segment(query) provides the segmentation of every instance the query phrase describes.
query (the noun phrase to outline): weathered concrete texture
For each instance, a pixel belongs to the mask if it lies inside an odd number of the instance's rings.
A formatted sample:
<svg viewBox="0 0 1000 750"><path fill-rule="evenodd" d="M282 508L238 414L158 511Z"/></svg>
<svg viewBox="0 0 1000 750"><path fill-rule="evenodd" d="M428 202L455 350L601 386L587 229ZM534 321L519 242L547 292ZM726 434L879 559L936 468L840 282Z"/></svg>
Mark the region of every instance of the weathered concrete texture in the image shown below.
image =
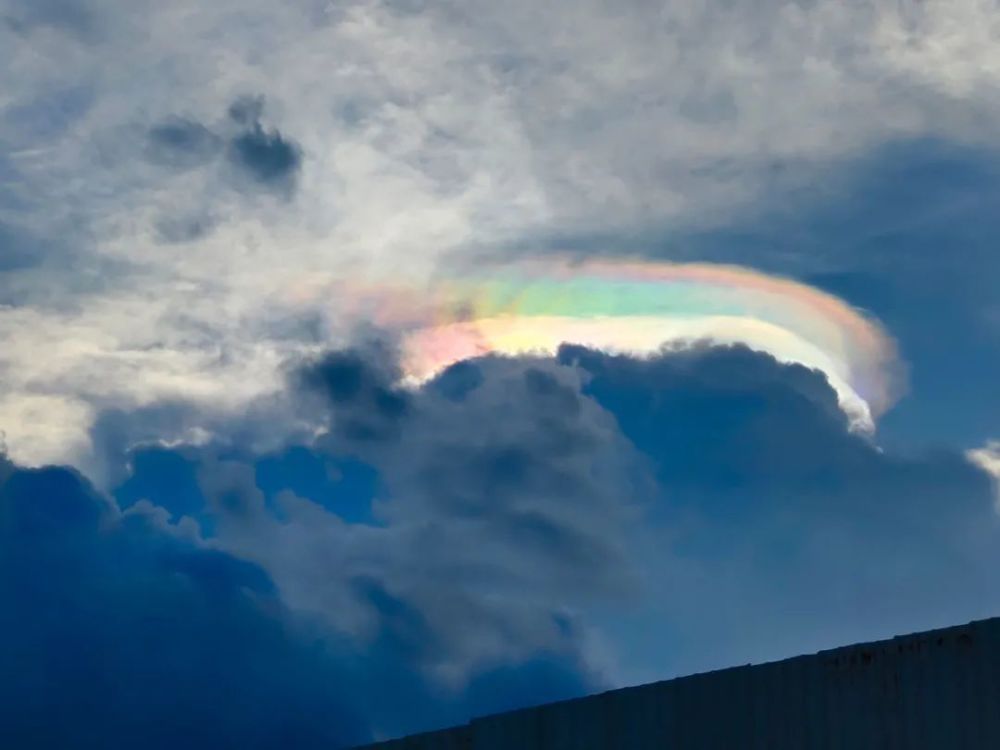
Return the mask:
<svg viewBox="0 0 1000 750"><path fill-rule="evenodd" d="M846 647L762 665L731 668L473 720L469 725L368 746L385 750L713 750L868 750L1000 750L1000 617L960 626Z"/></svg>

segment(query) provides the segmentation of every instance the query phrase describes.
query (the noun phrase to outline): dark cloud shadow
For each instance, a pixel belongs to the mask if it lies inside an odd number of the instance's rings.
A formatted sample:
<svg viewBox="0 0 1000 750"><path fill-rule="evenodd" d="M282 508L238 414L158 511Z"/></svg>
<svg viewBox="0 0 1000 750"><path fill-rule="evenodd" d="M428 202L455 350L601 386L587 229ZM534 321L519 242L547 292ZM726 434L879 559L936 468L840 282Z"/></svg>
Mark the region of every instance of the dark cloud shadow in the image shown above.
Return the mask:
<svg viewBox="0 0 1000 750"><path fill-rule="evenodd" d="M833 391L820 372L778 364L773 358L738 347L694 349L641 361L568 346L560 350L560 361L575 363L590 375L584 390L615 415L622 431L652 462L662 498L649 509L646 542L634 548L647 574L648 598L635 613L620 611L607 627L663 658L663 672L674 673L779 657L832 645L988 616L1000 605L1000 583L993 572L1000 563L997 542L1000 526L989 476L954 450L907 452L879 448L868 438L849 432ZM672 642L666 647L657 632L643 625L644 618L671 628Z"/></svg>
<svg viewBox="0 0 1000 750"><path fill-rule="evenodd" d="M62 31L84 41L92 41L98 38L100 29L94 11L89 2L82 0L11 0L0 14L0 20L15 33L26 34L37 28L46 27Z"/></svg>
<svg viewBox="0 0 1000 750"><path fill-rule="evenodd" d="M264 98L258 97L242 97L232 104L229 110L230 119L240 126L240 131L230 139L227 145L227 158L239 174L247 178L260 187L288 195L293 193L302 162L302 151L300 146L276 129L266 129L261 122L264 109Z"/></svg>
<svg viewBox="0 0 1000 750"><path fill-rule="evenodd" d="M203 165L215 159L223 148L223 139L201 123L190 119L175 117L151 127L148 133L146 153L148 158L159 164L178 169L188 169Z"/></svg>
<svg viewBox="0 0 1000 750"><path fill-rule="evenodd" d="M471 714L584 692L604 684L580 633L594 624L644 663L657 665L654 677L765 658L986 615L1000 602L998 523L989 477L954 451L907 453L879 448L870 438L852 433L824 374L737 346L704 345L640 360L565 345L555 359L487 357L459 363L419 388L402 389L393 347L373 344L324 354L301 364L290 376L291 400L321 428L315 439L264 454L254 452L240 427L225 444L134 448L133 435L151 436L193 424L194 415L174 408L110 415L100 423L108 450L131 450L129 471L114 493L118 506L158 522L266 573L282 607L351 633L355 662L369 676L351 683L360 697L375 689L366 725L410 731L466 720ZM427 674L461 674L451 693Z"/></svg>
<svg viewBox="0 0 1000 750"><path fill-rule="evenodd" d="M305 631L297 635L267 575L260 568L204 546L179 529L168 526L149 504L122 515L69 469L26 470L8 467L0 489L0 665L7 678L0 687L0 739L6 747L123 748L140 744L154 748L175 747L196 737L198 747L238 745L249 747L337 747L369 737L362 708L351 694L351 669L338 661L337 644Z"/></svg>

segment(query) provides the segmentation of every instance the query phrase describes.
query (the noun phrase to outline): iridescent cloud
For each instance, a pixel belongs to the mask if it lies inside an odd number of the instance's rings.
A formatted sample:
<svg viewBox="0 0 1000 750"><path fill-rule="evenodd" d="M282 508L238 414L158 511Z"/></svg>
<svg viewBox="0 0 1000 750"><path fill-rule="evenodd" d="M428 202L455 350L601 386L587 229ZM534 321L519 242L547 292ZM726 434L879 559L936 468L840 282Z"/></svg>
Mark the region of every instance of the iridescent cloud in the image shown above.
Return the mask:
<svg viewBox="0 0 1000 750"><path fill-rule="evenodd" d="M741 343L789 363L797 363L823 371L838 394L841 404L857 429L873 429L875 419L893 404L902 387L895 345L878 323L837 297L802 283L735 266L636 262L573 262L557 260L518 263L436 283L424 313L432 319L406 328L402 342L405 374L415 382L423 381L456 361L486 354L553 354L562 343L579 344L615 353L650 356L667 347L683 347L707 340L722 344Z"/></svg>

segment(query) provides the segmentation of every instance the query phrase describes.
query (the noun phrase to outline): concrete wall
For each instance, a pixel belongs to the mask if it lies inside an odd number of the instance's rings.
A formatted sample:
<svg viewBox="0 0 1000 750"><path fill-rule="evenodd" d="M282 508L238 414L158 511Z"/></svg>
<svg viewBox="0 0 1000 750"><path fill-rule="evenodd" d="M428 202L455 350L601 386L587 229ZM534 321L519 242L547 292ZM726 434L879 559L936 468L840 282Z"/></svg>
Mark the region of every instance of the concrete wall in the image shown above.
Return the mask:
<svg viewBox="0 0 1000 750"><path fill-rule="evenodd" d="M368 746L385 750L593 750L615 748L634 750L812 750L1000 750L1000 617L956 627L841 648L767 664L726 669L473 720L466 726Z"/></svg>

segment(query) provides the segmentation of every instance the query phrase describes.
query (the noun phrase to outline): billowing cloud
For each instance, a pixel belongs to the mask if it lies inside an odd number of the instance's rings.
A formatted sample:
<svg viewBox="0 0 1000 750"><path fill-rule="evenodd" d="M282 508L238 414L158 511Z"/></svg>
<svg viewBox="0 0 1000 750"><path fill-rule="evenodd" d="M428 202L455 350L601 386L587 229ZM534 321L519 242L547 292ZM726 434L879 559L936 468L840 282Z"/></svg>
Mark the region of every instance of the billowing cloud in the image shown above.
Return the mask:
<svg viewBox="0 0 1000 750"><path fill-rule="evenodd" d="M646 596L635 612L620 611L602 622L637 653L662 652L665 659L656 672L675 673L764 659L912 629L990 616L1000 600L996 575L999 523L994 511L990 476L957 451L916 452L879 448L867 438L850 432L833 391L818 373L798 366L780 366L772 359L740 347L682 351L649 361L609 356L569 346L559 356L589 374L584 390L615 415L622 431L651 460L662 495L633 549L645 573ZM639 663L630 665L648 679L656 676ZM672 634L670 645L656 645L665 630Z"/></svg>
<svg viewBox="0 0 1000 750"><path fill-rule="evenodd" d="M198 448L169 472L190 477L173 504L212 527L220 545L269 569L290 603L364 639L371 627L370 613L350 604L355 594L351 576L328 572L363 570L365 578L421 612L435 645L419 652L421 665L451 685L477 665L526 657L532 650L556 648L564 621L581 635L589 664L609 675L642 677L786 653L768 612L786 612L795 597L804 607L788 634L803 650L829 645L839 628L866 639L911 626L986 615L997 596L990 573L995 563L990 476L955 450L915 455L877 448L871 437L855 434L824 374L741 347L697 346L638 359L564 346L556 359L488 357L456 363L418 388L402 389L392 347L357 348L328 354L307 364L295 378L303 408L329 421L316 443L290 458L268 459L266 480L252 455L226 449L235 457L215 464ZM688 645L680 652L651 642L635 654L661 653L660 669L646 672L613 646L640 637L666 629ZM745 607L760 628L738 636L726 629L736 607ZM699 634L706 611L726 649L711 651ZM966 582L945 596L924 585L950 576ZM162 505L172 505L155 483L142 480ZM193 512L199 497L206 497L211 510ZM751 605L753 596L770 603L763 612Z"/></svg>
<svg viewBox="0 0 1000 750"><path fill-rule="evenodd" d="M419 387L401 390L393 347L379 344L331 352L304 361L290 379L291 392L256 415L265 427L283 408L320 417L323 429L297 446L254 448L252 416L227 428L220 413L214 437L183 439L183 405L108 414L95 437L108 453L128 452L128 469L107 498L69 469L3 467L3 628L2 655L19 674L19 658L39 658L48 687L30 685L5 705L19 712L11 731L30 731L44 711L73 704L82 683L101 708L89 718L102 736L126 738L163 719L164 689L191 699L172 714L255 735L260 742L327 743L448 724L482 712L572 695L604 685L786 654L902 629L979 616L1000 600L995 575L998 526L988 474L955 451L913 457L880 449L855 432L823 374L741 347L694 347L640 359L563 346L557 358L493 356L457 363ZM98 680L84 654L106 653ZM75 642L80 650L57 660L44 658ZM149 698L130 712L123 701L138 694ZM270 706L247 719L244 702ZM238 676L239 691L219 675Z"/></svg>
<svg viewBox="0 0 1000 750"><path fill-rule="evenodd" d="M0 663L9 678L3 682L0 736L8 746L125 747L139 742L158 748L172 747L196 734L206 747L237 742L252 747L280 747L290 742L305 747L340 746L369 736L366 721L352 694L352 668L334 640L325 640L289 620L264 570L205 546L190 527L168 525L161 512L146 503L121 513L73 471L57 468L26 470L4 463L0 480Z"/></svg>
<svg viewBox="0 0 1000 750"><path fill-rule="evenodd" d="M199 746L225 746L235 742L252 748L345 747L384 733L397 733L466 720L469 716L582 693L593 685L569 652L537 651L522 661L509 661L475 672L455 690L435 683L422 673L421 657L435 642L421 611L360 570L325 572L348 576L349 605L365 612L371 627L365 639L355 639L289 609L266 571L202 538L191 517L172 524L169 512L142 499L122 511L72 470L50 467L26 471L2 459L0 467L0 663L9 677L0 688L0 736L5 744L123 748L141 742L156 748L173 747L197 734ZM236 501L237 494L217 495L218 482L206 493L225 516L249 524L251 510Z"/></svg>
<svg viewBox="0 0 1000 750"><path fill-rule="evenodd" d="M350 456L376 468L380 492L370 499L369 527L346 524L338 514L325 513L310 500L288 492L274 499L285 522L277 527L267 521L265 497L253 489L252 475L244 473L244 495L253 511L233 511L231 525L219 524L219 540L271 569L299 607L319 609L345 629L363 631L366 623L342 604L349 579L318 572L359 567L420 609L441 645L427 657L427 665L448 680L458 679L473 666L526 657L533 650L557 649L578 606L598 599L626 597L634 593L624 534L639 512L644 468L640 457L622 440L611 417L580 393L575 371L541 359L531 364L497 359L459 366L418 391L402 391L386 378L398 365L354 351L332 353L305 368L306 398L325 397L331 405L329 430L317 442L317 449L332 456ZM460 391L451 385L462 366L481 372L478 386ZM248 513L260 522L246 523Z"/></svg>

